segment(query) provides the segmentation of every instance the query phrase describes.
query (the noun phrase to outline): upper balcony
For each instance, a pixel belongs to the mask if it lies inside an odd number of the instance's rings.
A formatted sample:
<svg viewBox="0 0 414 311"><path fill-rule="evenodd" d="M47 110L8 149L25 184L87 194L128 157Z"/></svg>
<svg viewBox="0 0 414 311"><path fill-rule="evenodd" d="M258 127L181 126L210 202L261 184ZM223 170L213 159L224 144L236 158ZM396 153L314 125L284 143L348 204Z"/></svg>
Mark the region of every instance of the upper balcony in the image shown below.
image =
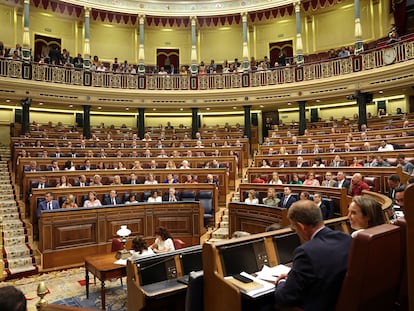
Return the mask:
<svg viewBox="0 0 414 311"><path fill-rule="evenodd" d="M270 70L241 73L194 75L164 75L150 74L140 75L83 70L0 59L0 98L18 100L29 96L33 100L57 104L60 109L62 104L112 106L170 109L174 108L209 107L216 105L225 108L247 105L251 105L253 109L285 108L289 103L303 100L307 101L328 99L330 103L341 100L359 90L365 92L375 92L381 90L400 95L404 88L411 88L414 84L414 37L410 36L396 43L379 47L361 54L348 57L332 59L297 66L293 65Z"/></svg>

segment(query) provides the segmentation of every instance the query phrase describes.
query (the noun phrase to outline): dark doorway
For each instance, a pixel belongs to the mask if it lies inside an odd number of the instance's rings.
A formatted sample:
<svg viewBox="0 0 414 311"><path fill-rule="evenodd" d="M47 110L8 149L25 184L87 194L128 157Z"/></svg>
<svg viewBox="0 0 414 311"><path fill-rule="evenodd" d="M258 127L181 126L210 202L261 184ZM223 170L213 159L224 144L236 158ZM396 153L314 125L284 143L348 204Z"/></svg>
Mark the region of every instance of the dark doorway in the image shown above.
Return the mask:
<svg viewBox="0 0 414 311"><path fill-rule="evenodd" d="M279 62L279 57L282 51L285 55L286 59L286 63L292 64L293 54L293 49L292 40L288 40L290 41L285 41L279 42L269 43L270 61L272 67L274 66L276 62Z"/></svg>
<svg viewBox="0 0 414 311"><path fill-rule="evenodd" d="M35 34L35 44L34 59L36 62L40 60L41 57L47 57L49 54L50 49L53 47L57 47L60 52L61 50L61 39Z"/></svg>
<svg viewBox="0 0 414 311"><path fill-rule="evenodd" d="M179 67L179 49L157 49L157 64L158 68L163 67L164 67L166 71L170 73L171 71L171 65L174 65L174 73L178 73Z"/></svg>

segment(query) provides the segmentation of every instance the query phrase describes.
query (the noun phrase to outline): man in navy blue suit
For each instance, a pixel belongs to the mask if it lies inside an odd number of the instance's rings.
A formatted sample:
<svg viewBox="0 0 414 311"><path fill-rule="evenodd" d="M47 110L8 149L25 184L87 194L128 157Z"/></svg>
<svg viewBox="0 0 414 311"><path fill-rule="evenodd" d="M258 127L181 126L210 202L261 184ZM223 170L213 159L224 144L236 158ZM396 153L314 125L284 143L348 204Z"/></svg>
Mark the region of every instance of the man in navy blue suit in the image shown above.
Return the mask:
<svg viewBox="0 0 414 311"><path fill-rule="evenodd" d="M53 199L53 194L50 192L46 192L45 196L45 200L41 201L38 205L37 210L37 217L40 218L41 212L43 210L53 210L60 209L60 205L59 205L58 201Z"/></svg>
<svg viewBox="0 0 414 311"><path fill-rule="evenodd" d="M290 208L290 207L293 203L297 201L295 197L291 195L291 187L284 187L284 193L281 199L281 201L280 206L283 208Z"/></svg>
<svg viewBox="0 0 414 311"><path fill-rule="evenodd" d="M281 308L290 307L298 307L308 311L315 311L334 310L336 302L347 268L347 261L351 240L351 236L339 231L334 231L324 225L320 208L313 202L309 200L295 202L289 209L288 214L291 226L305 243L295 249L292 267L289 273L281 275L277 278L275 291L274 295L276 306Z"/></svg>

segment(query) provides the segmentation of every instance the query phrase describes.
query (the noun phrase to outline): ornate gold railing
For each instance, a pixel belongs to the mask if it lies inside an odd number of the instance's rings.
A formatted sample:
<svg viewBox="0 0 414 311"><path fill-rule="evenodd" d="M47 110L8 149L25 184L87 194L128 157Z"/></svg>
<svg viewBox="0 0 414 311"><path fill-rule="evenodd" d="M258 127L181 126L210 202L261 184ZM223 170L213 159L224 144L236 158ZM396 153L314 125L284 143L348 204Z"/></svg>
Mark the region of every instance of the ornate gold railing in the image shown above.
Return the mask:
<svg viewBox="0 0 414 311"><path fill-rule="evenodd" d="M143 75L92 71L33 63L28 63L0 58L0 76L5 77L73 85L91 86L95 87L108 88L155 90L203 90L226 89L267 86L272 85L286 84L296 82L325 79L378 68L414 59L414 35L407 39L391 45L384 44L379 48L354 56L343 58L330 59L298 66L289 66L272 70L243 73L212 74L192 76L147 74Z"/></svg>

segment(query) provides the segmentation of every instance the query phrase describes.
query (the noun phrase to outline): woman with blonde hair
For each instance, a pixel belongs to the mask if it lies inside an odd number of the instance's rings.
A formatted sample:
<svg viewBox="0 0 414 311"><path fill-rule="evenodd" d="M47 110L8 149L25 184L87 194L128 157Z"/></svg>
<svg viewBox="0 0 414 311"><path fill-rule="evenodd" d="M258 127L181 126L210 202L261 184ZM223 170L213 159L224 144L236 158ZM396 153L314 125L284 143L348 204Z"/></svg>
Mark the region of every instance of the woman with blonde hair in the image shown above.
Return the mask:
<svg viewBox="0 0 414 311"><path fill-rule="evenodd" d="M259 201L257 197L256 196L256 191L252 189L248 191L248 196L245 200L245 203L250 204L259 204Z"/></svg>
<svg viewBox="0 0 414 311"><path fill-rule="evenodd" d="M75 201L75 198L73 194L69 194L66 198L65 202L62 204L62 208L77 208L78 206Z"/></svg>

